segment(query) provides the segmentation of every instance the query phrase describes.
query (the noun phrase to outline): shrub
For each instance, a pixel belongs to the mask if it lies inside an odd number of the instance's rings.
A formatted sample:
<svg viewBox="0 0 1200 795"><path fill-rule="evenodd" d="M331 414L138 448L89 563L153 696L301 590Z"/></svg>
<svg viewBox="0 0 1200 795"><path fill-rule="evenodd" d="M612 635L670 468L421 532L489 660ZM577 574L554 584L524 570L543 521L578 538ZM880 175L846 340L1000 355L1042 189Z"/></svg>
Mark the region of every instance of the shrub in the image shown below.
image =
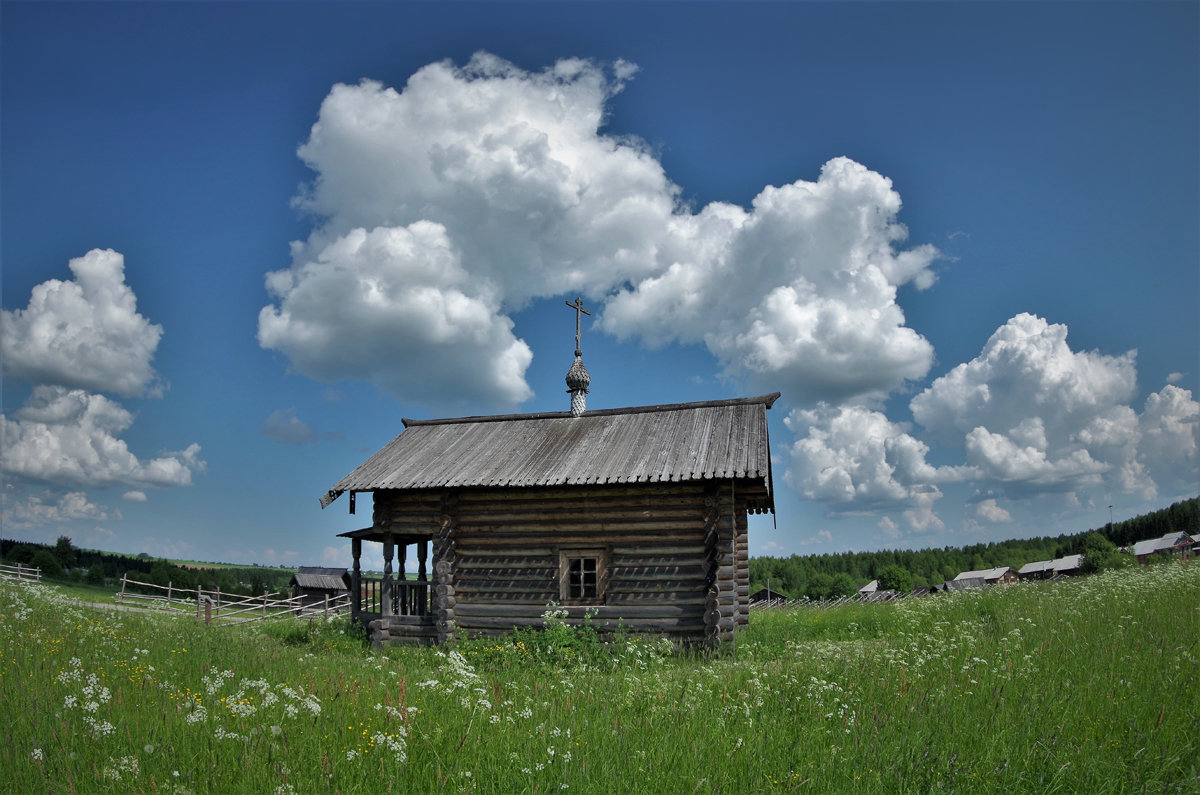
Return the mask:
<svg viewBox="0 0 1200 795"><path fill-rule="evenodd" d="M62 576L62 567L57 557L49 549L39 549L34 554L31 561L31 565L41 570L42 576L56 578Z"/></svg>

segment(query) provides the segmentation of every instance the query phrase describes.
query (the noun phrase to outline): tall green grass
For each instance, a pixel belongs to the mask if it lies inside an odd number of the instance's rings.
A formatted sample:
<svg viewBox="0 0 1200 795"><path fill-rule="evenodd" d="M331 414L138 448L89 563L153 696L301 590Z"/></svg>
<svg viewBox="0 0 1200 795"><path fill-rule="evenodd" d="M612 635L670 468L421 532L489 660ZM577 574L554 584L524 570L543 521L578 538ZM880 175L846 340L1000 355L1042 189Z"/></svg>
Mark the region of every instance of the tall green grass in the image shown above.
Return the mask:
<svg viewBox="0 0 1200 795"><path fill-rule="evenodd" d="M601 647L592 635L550 621L550 632L467 642L448 648L370 652L360 634L343 621L208 628L193 618L92 611L48 586L0 588L0 790L19 792L598 792L1200 792L1200 567L1192 563L1113 573L1082 579L822 610L809 608L756 612L734 647L716 655L677 653L661 642L630 636Z"/></svg>

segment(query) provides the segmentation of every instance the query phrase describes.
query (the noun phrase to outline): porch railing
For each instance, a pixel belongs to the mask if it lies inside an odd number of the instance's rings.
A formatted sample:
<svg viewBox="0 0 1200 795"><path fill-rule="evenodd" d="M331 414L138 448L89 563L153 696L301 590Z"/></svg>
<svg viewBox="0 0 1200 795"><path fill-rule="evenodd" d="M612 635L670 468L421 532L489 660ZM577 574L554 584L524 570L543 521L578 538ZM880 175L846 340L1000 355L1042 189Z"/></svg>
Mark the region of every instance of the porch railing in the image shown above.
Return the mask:
<svg viewBox="0 0 1200 795"><path fill-rule="evenodd" d="M426 581L393 580L391 586L391 615L402 615L425 616L431 613L431 583ZM382 614L382 578L361 577L360 612Z"/></svg>

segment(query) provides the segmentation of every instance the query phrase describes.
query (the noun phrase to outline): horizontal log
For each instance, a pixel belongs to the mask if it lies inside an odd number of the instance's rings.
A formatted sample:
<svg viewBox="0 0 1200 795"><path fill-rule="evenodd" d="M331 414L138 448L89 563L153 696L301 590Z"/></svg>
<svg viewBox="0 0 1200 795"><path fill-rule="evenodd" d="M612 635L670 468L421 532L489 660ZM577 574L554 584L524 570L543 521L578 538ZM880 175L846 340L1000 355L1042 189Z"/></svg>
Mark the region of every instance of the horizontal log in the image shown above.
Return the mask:
<svg viewBox="0 0 1200 795"><path fill-rule="evenodd" d="M582 619L585 613L595 611L596 616L604 619L629 618L700 618L703 612L701 605L689 605L657 604L659 605L626 605L622 606L606 605L595 606L573 605L558 605L555 609L566 610L570 619ZM491 617L506 616L520 620L540 619L548 608L544 606L464 603L456 609L456 615L460 620L466 617Z"/></svg>
<svg viewBox="0 0 1200 795"><path fill-rule="evenodd" d="M682 596L700 594L700 590L691 583L662 583L658 584L622 581L624 582L610 584L607 590L608 595L614 597L622 597L635 594L655 595L665 600L670 600Z"/></svg>
<svg viewBox="0 0 1200 795"><path fill-rule="evenodd" d="M693 501L680 500L677 504L633 505L605 502L554 501L530 502L522 508L506 501L499 501L475 504L469 507L460 507L455 516L461 522L473 522L485 518L496 523L524 522L546 516L571 517L586 515L601 517L636 517L647 520L654 518L665 519L683 519L694 521L700 520L702 509Z"/></svg>
<svg viewBox="0 0 1200 795"><path fill-rule="evenodd" d="M496 583L473 581L469 583L460 583L458 587L459 595L465 600L469 595L478 594L547 594L549 599L558 599L558 583Z"/></svg>
<svg viewBox="0 0 1200 795"><path fill-rule="evenodd" d="M635 556L640 557L648 555L669 556L681 556L698 559L704 555L704 546L700 543L681 545L669 545L658 543L657 536L642 544L632 545L615 543L611 545L611 552L614 558L621 556Z"/></svg>
<svg viewBox="0 0 1200 795"><path fill-rule="evenodd" d="M609 606L618 607L627 605L648 604L669 604L679 606L696 606L703 607L705 600L702 595L691 594L685 595L680 594L670 595L669 598L661 594L647 593L614 593L610 591L607 595L606 601Z"/></svg>
<svg viewBox="0 0 1200 795"><path fill-rule="evenodd" d="M533 606L545 611L547 604L558 601L557 593L550 595L543 593L519 594L499 594L475 593L470 596L470 604L520 605Z"/></svg>
<svg viewBox="0 0 1200 795"><path fill-rule="evenodd" d="M558 566L553 567L521 568L469 568L459 567L456 571L456 583L461 583L465 581L510 581L544 581L551 580L558 581Z"/></svg>
<svg viewBox="0 0 1200 795"><path fill-rule="evenodd" d="M493 565L503 566L520 565L555 565L557 561L555 556L545 547L511 548L500 549L473 547L469 544L458 550L459 565L466 567L483 567Z"/></svg>
<svg viewBox="0 0 1200 795"><path fill-rule="evenodd" d="M535 528L545 532L599 533L640 531L643 535L649 533L694 531L699 532L703 526L698 520L680 519L643 518L626 516L607 518L596 517L589 514L575 514L562 517L540 514L519 521L501 522L490 516L481 517L478 521L461 520L457 525L458 532L467 532L487 534L521 533L526 535Z"/></svg>
<svg viewBox="0 0 1200 795"><path fill-rule="evenodd" d="M615 631L620 629L638 632L657 632L661 633L680 632L701 632L703 625L697 620L645 618L610 619L597 617L590 620L590 625L600 630ZM459 628L469 631L479 629L505 630L510 631L515 627L542 627L541 618L487 617L471 616L458 618L456 623ZM569 625L583 624L582 619L570 619L563 622Z"/></svg>

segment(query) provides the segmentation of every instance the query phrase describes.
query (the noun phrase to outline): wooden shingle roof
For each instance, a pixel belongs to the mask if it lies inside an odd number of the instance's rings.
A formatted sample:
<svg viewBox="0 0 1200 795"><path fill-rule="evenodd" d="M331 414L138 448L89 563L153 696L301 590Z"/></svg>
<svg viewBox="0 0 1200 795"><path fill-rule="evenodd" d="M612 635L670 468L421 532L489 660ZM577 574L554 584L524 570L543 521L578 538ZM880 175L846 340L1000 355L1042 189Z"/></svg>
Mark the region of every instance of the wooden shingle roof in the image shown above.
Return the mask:
<svg viewBox="0 0 1200 795"><path fill-rule="evenodd" d="M670 482L717 479L749 479L762 482L768 497L758 508L773 511L769 444L766 413L780 393L748 398L592 411L574 419L569 412L471 417L437 420L403 420L405 430L333 487L320 499L324 508L343 492L478 487L512 487Z"/></svg>
<svg viewBox="0 0 1200 795"><path fill-rule="evenodd" d="M346 568L334 568L301 566L295 575L290 579L289 586L302 588L335 591L348 589L347 572Z"/></svg>

